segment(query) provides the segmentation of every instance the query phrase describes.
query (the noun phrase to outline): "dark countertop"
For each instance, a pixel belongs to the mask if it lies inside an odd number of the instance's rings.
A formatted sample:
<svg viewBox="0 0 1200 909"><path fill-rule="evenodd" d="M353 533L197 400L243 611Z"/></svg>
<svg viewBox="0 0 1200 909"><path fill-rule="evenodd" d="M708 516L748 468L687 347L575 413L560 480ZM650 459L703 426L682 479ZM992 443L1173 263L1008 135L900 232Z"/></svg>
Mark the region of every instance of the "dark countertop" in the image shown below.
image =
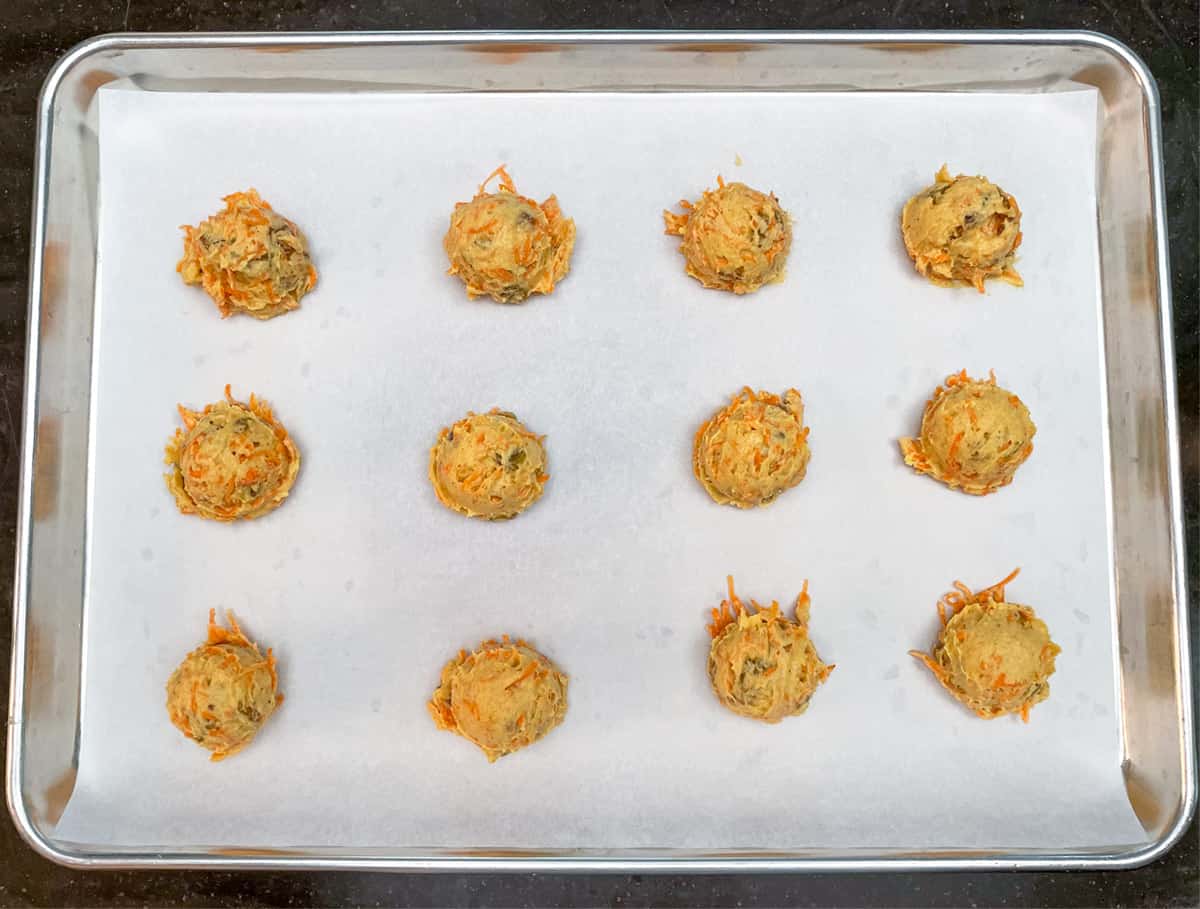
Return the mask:
<svg viewBox="0 0 1200 909"><path fill-rule="evenodd" d="M684 0L482 0L290 0L273 4L235 0L6 0L0 6L0 327L0 580L0 710L6 713L17 471L23 375L28 243L36 94L52 62L75 43L98 33L123 31L508 28L1085 28L1107 33L1127 43L1151 66L1162 94L1184 472L1189 588L1200 590L1200 306L1198 283L1198 14L1195 0L1024 3L1019 0L938 0L755 2ZM1196 906L1200 900L1200 854L1195 826L1165 859L1133 872L897 874L893 875L661 876L436 875L279 873L79 872L55 866L30 852L7 819L0 820L0 905L442 905L779 905L920 906L929 905ZM1193 602L1192 653L1197 657L1198 620Z"/></svg>

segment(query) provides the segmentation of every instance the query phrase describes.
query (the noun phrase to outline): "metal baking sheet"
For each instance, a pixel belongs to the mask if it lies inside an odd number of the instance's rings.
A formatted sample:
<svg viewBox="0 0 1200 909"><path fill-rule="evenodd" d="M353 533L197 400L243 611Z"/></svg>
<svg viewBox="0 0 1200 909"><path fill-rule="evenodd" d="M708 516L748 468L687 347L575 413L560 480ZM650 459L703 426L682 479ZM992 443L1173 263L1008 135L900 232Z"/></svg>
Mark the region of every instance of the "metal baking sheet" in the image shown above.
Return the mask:
<svg viewBox="0 0 1200 909"><path fill-rule="evenodd" d="M838 51L839 43L580 42L515 46L433 40L390 49L413 56L437 47L465 85L402 84L403 91L245 81L196 83L221 73L182 67L183 80L114 72L86 109L95 140L86 489L74 752L53 822L57 858L88 862L371 864L421 866L793 867L824 863L1131 863L1151 833L1130 782L1129 615L1120 548L1124 512L1105 269L1105 84L1022 78L963 91L835 92L772 83L791 71L762 53ZM161 487L157 464L175 400L203 404L226 382L267 395L296 435L307 460L292 502L268 519L232 529L179 518ZM1035 604L1065 648L1051 697L1030 723L980 723L949 701L904 650L927 645L937 624L931 603L953 575L982 583L1023 564L1014 594ZM265 325L215 319L207 300L152 263L175 260L178 226L210 210L219 194L253 184L309 232L323 282L298 313ZM840 667L804 718L766 729L723 713L706 690L703 619L729 570L750 595L787 597L805 576L813 581L815 642ZM448 206L502 159L529 195L556 193L581 230L572 274L553 296L516 309L468 303L441 268L439 239ZM569 721L534 749L490 767L466 743L432 729L422 705L447 654L503 630L530 636L573 675ZM234 608L282 655L287 704L249 752L214 768L162 720L162 680L196 638L209 605ZM915 277L895 238L895 211L941 162L990 174L1017 195L1025 213L1024 288L942 294ZM1040 426L1035 456L1009 491L976 501L905 474L893 440L915 427L924 397L942 375L994 367L1029 403ZM815 457L807 481L770 509L747 516L711 505L689 477L688 441L697 422L745 383L805 391ZM659 211L719 173L775 190L797 221L789 281L746 300L727 301L682 277L674 241L660 235ZM549 439L552 481L544 503L500 527L465 522L439 509L423 480L423 456L438 426L493 403L512 408ZM582 59L558 82L512 75L540 52ZM707 89L631 79L658 52L678 55L667 82L688 73ZM1179 807L1186 816L1192 768L1181 757ZM491 64L482 86L470 84L471 54ZM1192 733L1182 698L1180 742Z"/></svg>

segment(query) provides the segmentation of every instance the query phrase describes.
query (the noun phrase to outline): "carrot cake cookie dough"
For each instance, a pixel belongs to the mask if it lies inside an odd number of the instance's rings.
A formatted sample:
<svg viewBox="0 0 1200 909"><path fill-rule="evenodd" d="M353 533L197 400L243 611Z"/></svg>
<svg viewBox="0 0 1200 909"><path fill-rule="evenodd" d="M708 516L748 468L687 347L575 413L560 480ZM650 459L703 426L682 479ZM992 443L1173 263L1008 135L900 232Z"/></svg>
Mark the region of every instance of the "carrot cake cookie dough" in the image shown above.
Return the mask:
<svg viewBox="0 0 1200 909"><path fill-rule="evenodd" d="M997 385L994 373L986 380L969 378L965 370L947 377L944 385L937 387L925 407L919 438L902 438L899 443L905 462L919 473L927 474L951 487L975 495L986 495L1012 482L1016 470L1031 455L1036 428L1025 405L1017 395Z"/></svg>
<svg viewBox="0 0 1200 909"><path fill-rule="evenodd" d="M727 577L728 599L712 610L712 621L708 628L713 638L708 659L708 674L714 691L721 704L740 715L774 724L786 717L804 713L819 685L824 682L835 667L822 662L808 635L810 601L807 580L796 600L794 621L781 614L778 601L765 608L752 600L748 609L735 593L732 577Z"/></svg>
<svg viewBox="0 0 1200 909"><path fill-rule="evenodd" d="M464 283L469 297L489 296L499 303L521 303L534 293L549 294L567 274L575 239L575 221L564 216L553 194L540 204L519 194L505 168L501 166L484 180L472 201L456 203L443 244L450 262L449 274L458 276ZM500 178L498 192L487 193L487 183L496 176Z"/></svg>
<svg viewBox="0 0 1200 909"><path fill-rule="evenodd" d="M467 516L489 520L512 519L541 497L548 477L544 438L528 430L512 413L495 408L484 414L469 413L450 427L443 428L430 451L429 477L439 501L448 508Z"/></svg>
<svg viewBox="0 0 1200 909"><path fill-rule="evenodd" d="M680 201L684 214L663 211L666 233L683 237L680 249L686 261L686 272L708 288L725 290L739 295L753 292L765 284L782 281L792 238L790 218L773 194L766 194L738 182L727 184L718 176L718 189L711 191L706 190L698 202Z"/></svg>
<svg viewBox="0 0 1200 909"><path fill-rule="evenodd" d="M443 667L440 683L427 707L439 729L457 733L479 747L491 762L531 744L541 738L562 722L566 714L568 678L547 658L521 639L513 641L506 637L484 641L472 654L462 650Z"/></svg>
<svg viewBox="0 0 1200 909"><path fill-rule="evenodd" d="M219 761L243 749L254 737L284 699L279 691L275 660L270 648L265 655L244 635L232 613L228 613L228 629L215 624L215 610L210 610L207 641L189 654L171 676L166 686L168 714L172 723L187 737L211 752L211 760Z"/></svg>
<svg viewBox="0 0 1200 909"><path fill-rule="evenodd" d="M184 254L176 268L186 284L202 286L216 304L223 319L235 312L242 312L262 320L299 308L301 298L315 287L317 272L309 256L306 239L296 224L280 215L252 189L224 197L226 208L194 227L185 225Z"/></svg>
<svg viewBox="0 0 1200 909"><path fill-rule="evenodd" d="M1005 587L1019 573L1015 569L1009 576L987 589L974 593L960 582L938 602L938 611L942 627L931 654L915 651L909 653L923 662L951 695L982 718L989 719L1008 714L1018 714L1027 722L1030 709L1049 696L1049 677L1055 670L1055 657L1062 649L1051 640L1046 624L1036 616L1031 607L1005 601Z"/></svg>
<svg viewBox="0 0 1200 909"><path fill-rule="evenodd" d="M1024 283L1012 265L1022 238L1020 227L1021 212L1014 198L984 177L960 175L952 179L944 165L936 175L934 184L911 198L902 209L901 227L904 244L918 272L932 282L944 286L968 284L983 293L985 279L997 278L1018 286Z"/></svg>
<svg viewBox="0 0 1200 909"><path fill-rule="evenodd" d="M695 475L714 501L743 509L766 505L783 492L797 485L804 479L811 452L807 440L810 430L803 425L804 409L800 393L794 388L786 391L782 397L747 387L733 397L729 405L716 413L699 428L694 440L693 463Z"/></svg>
<svg viewBox="0 0 1200 909"><path fill-rule="evenodd" d="M185 429L177 430L167 445L165 461L173 469L164 477L181 513L223 522L258 518L280 506L294 485L300 466L299 452L284 427L276 420L270 407L252 394L247 404L234 400L227 384L224 400L208 405L199 413L178 405Z"/></svg>

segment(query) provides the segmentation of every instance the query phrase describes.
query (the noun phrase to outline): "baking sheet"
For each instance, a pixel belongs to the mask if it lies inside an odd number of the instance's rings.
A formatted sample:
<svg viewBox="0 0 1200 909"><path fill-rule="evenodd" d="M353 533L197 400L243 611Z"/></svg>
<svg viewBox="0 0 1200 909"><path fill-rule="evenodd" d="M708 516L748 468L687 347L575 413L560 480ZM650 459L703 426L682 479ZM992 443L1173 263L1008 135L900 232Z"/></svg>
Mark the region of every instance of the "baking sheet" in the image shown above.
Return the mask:
<svg viewBox="0 0 1200 909"><path fill-rule="evenodd" d="M1094 191L1096 96L1092 90L1054 94L384 95L153 94L111 85L100 91L100 261L82 727L76 790L58 828L63 839L121 845L801 848L1082 847L1137 841L1143 836L1124 795L1114 669ZM266 519L230 528L179 516L161 481L161 448L175 425L174 404L215 401L224 383L268 397L301 446L305 463L289 504ZM951 700L906 650L930 645L938 624L933 602L956 576L981 587L1021 565L1010 595L1036 607L1063 648L1051 696L1029 723L977 720ZM571 274L553 295L516 308L469 301L445 271L440 242L451 206L502 160L527 195L556 194L580 230ZM217 210L220 195L252 185L307 232L322 279L300 311L268 323L218 319L209 299L174 275L182 225ZM814 643L838 667L804 716L770 728L725 712L707 690L705 618L730 571L744 596L787 601L810 578ZM423 707L445 658L503 631L528 637L572 675L567 722L535 747L490 766L471 744L434 728ZM997 376L1027 401L1039 426L1035 453L1013 486L983 500L952 493L903 467L894 439L913 432L932 386L960 367ZM1017 196L1025 215L1020 267L1027 286L944 292L915 276L898 240L898 209L941 165L987 174ZM201 639L209 606L236 610L250 633L279 654L287 701L247 752L216 765L166 721L163 686L174 665ZM741 385L804 392L813 453L807 481L766 510L744 513L712 504L690 475L690 443L696 425ZM662 236L660 210L712 183L717 173L775 191L796 222L788 281L739 300L705 290L683 275L676 239ZM544 499L518 520L489 526L442 509L425 480L426 452L441 425L498 404L548 436L551 478Z"/></svg>

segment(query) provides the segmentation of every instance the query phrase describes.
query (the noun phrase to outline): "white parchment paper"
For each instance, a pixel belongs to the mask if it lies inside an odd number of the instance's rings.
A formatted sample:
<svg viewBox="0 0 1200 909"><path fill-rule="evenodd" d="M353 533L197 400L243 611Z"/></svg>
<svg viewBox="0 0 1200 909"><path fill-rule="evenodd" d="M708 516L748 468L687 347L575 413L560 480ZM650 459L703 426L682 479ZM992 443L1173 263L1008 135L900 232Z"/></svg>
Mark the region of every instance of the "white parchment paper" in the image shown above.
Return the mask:
<svg viewBox="0 0 1200 909"><path fill-rule="evenodd" d="M101 90L100 278L84 704L77 788L58 831L65 839L120 844L581 847L1081 847L1133 841L1143 836L1124 796L1115 683L1094 198L1095 93L1056 94L386 95L156 94L112 87ZM218 400L224 384L267 397L304 452L299 482L285 507L265 519L230 527L179 515L162 482L162 447L177 423L174 407ZM1020 566L1010 597L1034 605L1063 647L1049 700L1020 721L980 721L948 697L906 650L929 647L938 628L934 602L955 577L982 587ZM514 308L467 300L440 247L451 207L502 161L526 195L555 194L579 228L571 274L553 294ZM176 277L180 228L219 209L221 195L251 186L307 232L321 280L300 311L267 323L218 317L209 298ZM813 641L836 670L803 716L769 727L725 712L710 693L705 671L707 610L719 602L729 572L743 595L788 602L811 579ZM435 729L424 707L447 657L501 632L528 637L572 676L567 721L536 746L491 766L467 741ZM899 208L946 161L952 172L984 173L1015 195L1024 211L1023 288L940 290L917 277L899 242ZM916 431L924 400L945 375L964 367L1019 392L1039 425L1035 452L1012 486L982 500L950 491L902 465L895 439ZM219 765L168 724L163 686L178 661L203 638L208 607L235 610L253 636L279 654L286 701L249 750ZM807 480L767 509L744 513L712 504L690 474L695 427L742 385L804 392L813 454ZM663 236L660 211L714 183L717 174L776 192L796 226L786 282L741 299L706 290L684 275L677 239ZM466 520L439 506L425 478L427 451L441 425L499 404L547 436L551 476L544 499L517 520L493 525Z"/></svg>

